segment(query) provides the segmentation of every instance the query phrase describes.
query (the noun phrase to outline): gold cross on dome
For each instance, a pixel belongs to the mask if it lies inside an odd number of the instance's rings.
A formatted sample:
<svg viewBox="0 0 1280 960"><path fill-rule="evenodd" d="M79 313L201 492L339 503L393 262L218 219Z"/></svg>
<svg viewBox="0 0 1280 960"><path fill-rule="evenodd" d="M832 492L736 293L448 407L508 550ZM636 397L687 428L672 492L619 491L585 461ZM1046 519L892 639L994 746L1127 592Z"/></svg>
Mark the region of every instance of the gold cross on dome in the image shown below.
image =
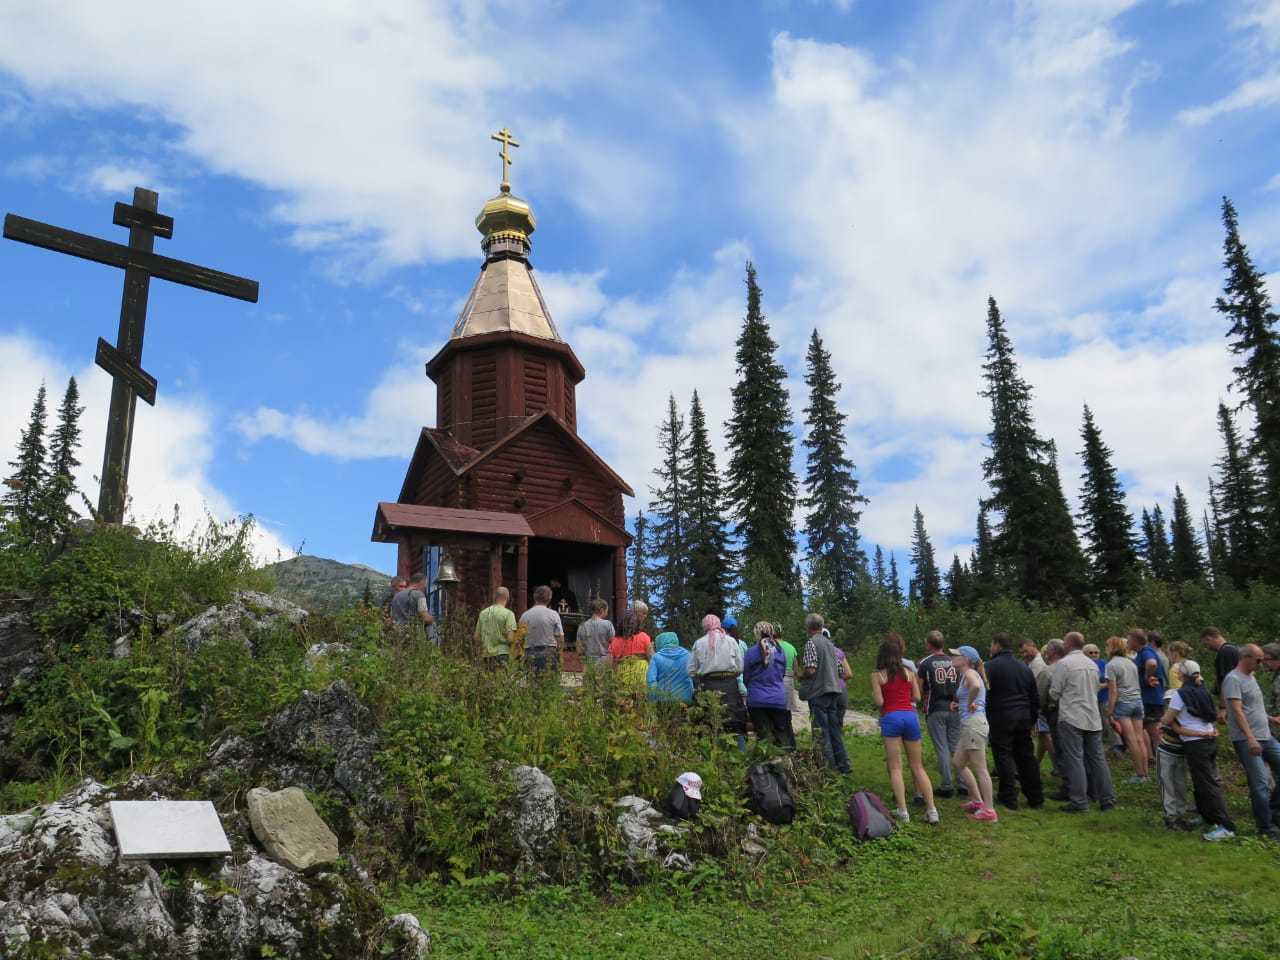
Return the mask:
<svg viewBox="0 0 1280 960"><path fill-rule="evenodd" d="M503 173L500 188L503 193L510 193L509 169L513 161L508 151L508 147L520 147L519 143L508 128L504 127L496 133L491 135L491 139L499 142L503 145L499 155L503 163Z"/></svg>

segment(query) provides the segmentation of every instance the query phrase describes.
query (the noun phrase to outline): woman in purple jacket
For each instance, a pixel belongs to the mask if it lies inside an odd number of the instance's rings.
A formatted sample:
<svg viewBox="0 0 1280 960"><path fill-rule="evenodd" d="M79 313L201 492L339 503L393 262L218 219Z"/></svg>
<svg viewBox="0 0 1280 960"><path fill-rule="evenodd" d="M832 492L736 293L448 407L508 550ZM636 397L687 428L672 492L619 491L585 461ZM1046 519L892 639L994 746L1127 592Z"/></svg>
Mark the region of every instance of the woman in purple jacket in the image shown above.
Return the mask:
<svg viewBox="0 0 1280 960"><path fill-rule="evenodd" d="M743 677L747 690L747 705L752 724L758 737L769 740L787 750L795 750L795 741L784 681L787 657L774 638L772 624L758 621L752 630L756 643L747 650L744 660Z"/></svg>

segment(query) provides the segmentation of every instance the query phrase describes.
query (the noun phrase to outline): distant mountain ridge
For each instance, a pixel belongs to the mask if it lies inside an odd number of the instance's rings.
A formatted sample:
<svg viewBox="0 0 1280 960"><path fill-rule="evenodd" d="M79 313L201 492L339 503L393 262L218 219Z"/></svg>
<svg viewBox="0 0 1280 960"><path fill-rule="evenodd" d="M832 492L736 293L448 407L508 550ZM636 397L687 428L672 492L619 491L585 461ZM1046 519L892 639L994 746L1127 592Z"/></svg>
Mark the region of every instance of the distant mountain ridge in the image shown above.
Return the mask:
<svg viewBox="0 0 1280 960"><path fill-rule="evenodd" d="M349 607L362 599L367 585L375 603L380 603L386 594L393 578L371 567L361 564L348 564L330 559L308 555L299 555L290 559L267 565L264 569L274 577L277 593L315 612L331 612Z"/></svg>

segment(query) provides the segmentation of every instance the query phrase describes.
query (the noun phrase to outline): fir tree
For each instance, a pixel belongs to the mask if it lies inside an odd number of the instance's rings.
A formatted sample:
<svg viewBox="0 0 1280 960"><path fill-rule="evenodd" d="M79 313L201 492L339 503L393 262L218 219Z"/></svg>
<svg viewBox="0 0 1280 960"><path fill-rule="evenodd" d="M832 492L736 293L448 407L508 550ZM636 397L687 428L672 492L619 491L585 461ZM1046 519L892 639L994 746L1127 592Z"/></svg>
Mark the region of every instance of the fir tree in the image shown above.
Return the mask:
<svg viewBox="0 0 1280 960"><path fill-rule="evenodd" d="M1194 525L1187 500L1180 487L1175 484L1175 490L1171 528L1171 550L1170 569L1172 581L1176 583L1193 582L1203 580L1205 573L1205 563L1200 544L1195 533Z"/></svg>
<svg viewBox="0 0 1280 960"><path fill-rule="evenodd" d="M48 479L42 498L41 512L53 535L66 532L78 516L67 501L77 488L72 473L80 464L76 456L80 443L79 419L84 409L79 403L78 389L74 376L69 380L58 414L58 424L49 443Z"/></svg>
<svg viewBox="0 0 1280 960"><path fill-rule="evenodd" d="M946 595L950 606L954 609L968 606L970 600L969 571L966 565L962 564L958 554L953 554L953 561L947 579Z"/></svg>
<svg viewBox="0 0 1280 960"><path fill-rule="evenodd" d="M980 505L977 518L975 543L972 562L971 599L975 601L985 601L994 599L998 591L997 560L986 508Z"/></svg>
<svg viewBox="0 0 1280 960"><path fill-rule="evenodd" d="M686 593L690 614L699 619L708 612L724 613L732 586L728 525L725 515L724 497L699 395L695 389L692 398L689 419L688 445L685 461L689 466L686 480L688 525L687 532L689 565ZM685 623L684 628L693 629L697 624Z"/></svg>
<svg viewBox="0 0 1280 960"><path fill-rule="evenodd" d="M816 582L827 584L840 604L847 609L852 606L856 584L866 562L859 544L858 524L861 514L858 506L869 501L859 493L853 465L846 455L845 416L836 405L840 387L832 367L831 358L815 328L808 349L805 381L810 391L809 404L805 409L807 429L805 444L808 449L805 483L806 533L811 578Z"/></svg>
<svg viewBox="0 0 1280 960"><path fill-rule="evenodd" d="M652 575L649 565L650 561L650 542L651 534L649 521L642 510L637 513L633 528L635 532L629 553L630 579L629 593L631 599L649 604L651 596L650 586Z"/></svg>
<svg viewBox="0 0 1280 960"><path fill-rule="evenodd" d="M941 584L933 547L926 531L923 514L916 504L913 520L912 557L915 574L911 582L913 594L927 609L935 606L941 594Z"/></svg>
<svg viewBox="0 0 1280 960"><path fill-rule="evenodd" d="M897 605L902 605L904 599L901 588L895 553L891 550L888 577L888 591L890 599Z"/></svg>
<svg viewBox="0 0 1280 960"><path fill-rule="evenodd" d="M1222 296L1216 299L1215 307L1229 322L1230 349L1240 360L1234 368L1235 384L1254 413L1255 431L1248 451L1257 461L1260 519L1264 537L1259 558L1259 572L1273 582L1280 582L1280 334L1277 330L1280 318L1273 309L1262 274L1258 271L1239 235L1236 211L1230 200L1223 197L1222 218L1226 233L1224 244L1224 266L1228 273Z"/></svg>
<svg viewBox="0 0 1280 960"><path fill-rule="evenodd" d="M1210 573L1215 587L1222 588L1231 584L1228 569L1229 547L1227 542L1225 528L1221 521L1218 493L1213 479L1209 477L1208 484L1209 508L1206 512L1204 520L1206 551L1208 555Z"/></svg>
<svg viewBox="0 0 1280 960"><path fill-rule="evenodd" d="M1030 406L1031 389L1019 374L1012 344L994 299L989 297L987 322L988 348L983 369L986 386L981 395L990 400L992 425L988 438L990 453L983 463L984 476L992 490L986 506L1000 513L1000 523L992 539L998 568L1008 570L1014 586L1024 598L1052 602L1083 595L1083 561L1059 481L1052 446L1036 434Z"/></svg>
<svg viewBox="0 0 1280 960"><path fill-rule="evenodd" d="M1143 555L1152 574L1156 579L1168 582L1172 580L1172 558L1168 535L1168 530L1162 508L1157 503L1149 512L1144 509L1142 522L1143 540Z"/></svg>
<svg viewBox="0 0 1280 960"><path fill-rule="evenodd" d="M1131 517L1125 506L1123 488L1111 460L1112 452L1105 444L1089 407L1084 405L1082 432L1084 448L1081 452L1084 468L1081 496L1082 508L1079 517L1088 547L1094 594L1100 598L1122 601L1130 595L1137 582L1138 558Z"/></svg>
<svg viewBox="0 0 1280 960"><path fill-rule="evenodd" d="M658 430L659 463L654 472L658 481L657 486L651 487L652 539L653 564L656 571L653 586L657 589L658 616L665 625L683 623L688 616L686 593L689 566L688 513L688 497L685 485L684 457L687 443L686 427L673 395L669 397L668 415Z"/></svg>
<svg viewBox="0 0 1280 960"><path fill-rule="evenodd" d="M872 581L878 590L884 593L888 593L888 574L881 545L877 544L875 548L871 575Z"/></svg>
<svg viewBox="0 0 1280 960"><path fill-rule="evenodd" d="M1217 506L1226 544L1225 571L1230 581L1238 588L1242 588L1262 574L1264 533L1260 518L1260 484L1252 462L1242 445L1231 414L1225 404L1220 403L1218 409L1219 429L1224 445L1223 457L1218 461Z"/></svg>
<svg viewBox="0 0 1280 960"><path fill-rule="evenodd" d="M7 489L1 501L6 514L24 537L34 540L43 538L47 531L42 512L48 482L45 437L47 423L46 388L42 382L34 401L27 426L21 433L16 458L8 464L15 471L5 482Z"/></svg>
<svg viewBox="0 0 1280 960"><path fill-rule="evenodd" d="M371 584L369 579L365 580L360 604L362 608L368 610L373 608L373 600Z"/></svg>
<svg viewBox="0 0 1280 960"><path fill-rule="evenodd" d="M794 577L795 534L793 517L798 489L792 467L792 423L785 383L786 373L775 357L777 347L761 309L761 293L753 264L746 263L747 308L736 351L737 374L732 393L732 414L725 428L730 455L727 473L727 496L738 523L736 531L746 560L762 559L783 583L798 593Z"/></svg>

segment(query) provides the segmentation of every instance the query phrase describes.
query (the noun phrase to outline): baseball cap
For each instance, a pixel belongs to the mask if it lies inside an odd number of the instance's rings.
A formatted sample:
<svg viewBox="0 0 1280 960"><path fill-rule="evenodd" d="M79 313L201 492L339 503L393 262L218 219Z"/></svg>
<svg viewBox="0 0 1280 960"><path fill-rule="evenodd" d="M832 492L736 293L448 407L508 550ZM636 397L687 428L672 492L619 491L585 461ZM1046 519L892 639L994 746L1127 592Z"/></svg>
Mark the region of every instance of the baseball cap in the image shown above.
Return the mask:
<svg viewBox="0 0 1280 960"><path fill-rule="evenodd" d="M681 787L686 796L695 799L702 800L701 790L703 783L702 779L697 773L691 772L685 772L677 777L677 782Z"/></svg>
<svg viewBox="0 0 1280 960"><path fill-rule="evenodd" d="M981 657L977 650L970 645L964 645L960 647L951 649L947 652L953 656L965 656L972 663L977 663L981 662Z"/></svg>
<svg viewBox="0 0 1280 960"><path fill-rule="evenodd" d="M726 615L722 623L722 627L725 629L733 628L738 626L736 618L732 615Z"/></svg>
<svg viewBox="0 0 1280 960"><path fill-rule="evenodd" d="M1201 673L1200 665L1195 661L1188 659L1180 661L1177 665L1177 668L1183 677L1192 677Z"/></svg>

